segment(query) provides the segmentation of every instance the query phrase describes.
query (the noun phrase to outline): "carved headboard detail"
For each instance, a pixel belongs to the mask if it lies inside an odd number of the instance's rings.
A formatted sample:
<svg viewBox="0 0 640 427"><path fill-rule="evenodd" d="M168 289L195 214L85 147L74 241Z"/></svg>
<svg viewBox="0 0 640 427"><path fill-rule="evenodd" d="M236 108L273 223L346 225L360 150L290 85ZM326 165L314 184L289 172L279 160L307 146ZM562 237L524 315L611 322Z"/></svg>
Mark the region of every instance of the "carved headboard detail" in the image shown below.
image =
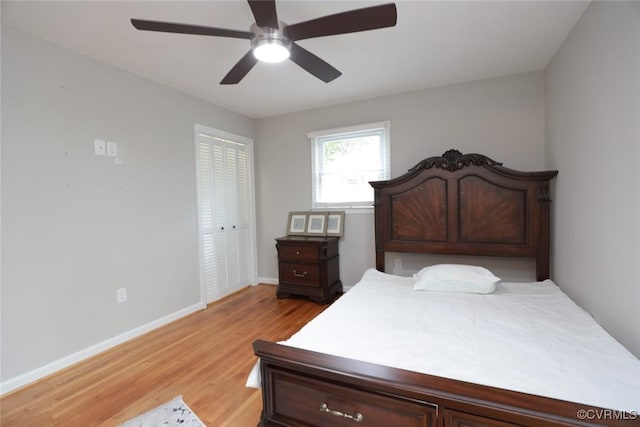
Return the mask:
<svg viewBox="0 0 640 427"><path fill-rule="evenodd" d="M405 252L458 255L527 257L536 259L536 275L538 280L549 278L549 228L550 180L557 176L558 171L523 172L510 169L484 155L478 154L465 154L452 149L440 156L428 158L418 163L405 174L391 180L371 182L375 195L376 268L384 272L384 252Z"/></svg>

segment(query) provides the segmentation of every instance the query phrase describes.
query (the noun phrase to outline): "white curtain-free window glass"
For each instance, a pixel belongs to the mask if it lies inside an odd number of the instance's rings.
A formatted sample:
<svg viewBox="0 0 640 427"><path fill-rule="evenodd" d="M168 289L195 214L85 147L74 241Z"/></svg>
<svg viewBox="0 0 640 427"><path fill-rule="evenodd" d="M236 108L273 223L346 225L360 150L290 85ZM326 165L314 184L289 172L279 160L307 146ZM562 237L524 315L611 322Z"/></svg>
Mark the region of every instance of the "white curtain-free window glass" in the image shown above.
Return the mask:
<svg viewBox="0 0 640 427"><path fill-rule="evenodd" d="M309 133L312 147L312 208L351 207L371 206L373 199L373 190L368 181L389 179L389 122L382 122L352 127Z"/></svg>

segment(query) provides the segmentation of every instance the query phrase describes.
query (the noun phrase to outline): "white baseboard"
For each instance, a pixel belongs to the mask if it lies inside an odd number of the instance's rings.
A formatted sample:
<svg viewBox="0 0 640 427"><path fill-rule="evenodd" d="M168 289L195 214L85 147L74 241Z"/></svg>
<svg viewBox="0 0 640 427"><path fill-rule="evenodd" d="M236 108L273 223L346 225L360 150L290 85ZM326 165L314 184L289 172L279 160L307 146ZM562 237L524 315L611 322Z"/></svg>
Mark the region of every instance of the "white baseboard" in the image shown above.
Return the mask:
<svg viewBox="0 0 640 427"><path fill-rule="evenodd" d="M196 311L206 308L206 304L198 303L158 319L114 337L101 342L26 373L0 383L0 396L58 371L136 337L188 315Z"/></svg>
<svg viewBox="0 0 640 427"><path fill-rule="evenodd" d="M266 284L277 285L279 282L278 278L273 278L259 277L258 279L258 283L262 283Z"/></svg>

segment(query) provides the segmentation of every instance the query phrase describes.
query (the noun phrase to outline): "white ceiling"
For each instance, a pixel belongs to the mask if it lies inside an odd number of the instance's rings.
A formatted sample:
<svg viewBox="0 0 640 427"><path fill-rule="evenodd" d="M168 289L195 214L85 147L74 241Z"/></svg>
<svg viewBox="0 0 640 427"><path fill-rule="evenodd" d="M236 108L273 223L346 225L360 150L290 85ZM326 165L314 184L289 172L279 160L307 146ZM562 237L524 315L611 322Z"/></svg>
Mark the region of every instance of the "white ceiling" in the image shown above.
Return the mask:
<svg viewBox="0 0 640 427"><path fill-rule="evenodd" d="M396 1L398 16L397 27L300 41L300 45L325 60L344 74L327 85L289 61L278 64L258 63L238 85L223 86L218 83L236 62L249 50L249 40L138 31L130 25L130 18L136 18L203 25L248 31L254 19L245 0L221 1L2 1L2 22L43 39L253 118L259 118L396 93L543 69L587 7L588 1ZM276 1L279 19L290 24L353 9L386 3L382 1L283 1Z"/></svg>

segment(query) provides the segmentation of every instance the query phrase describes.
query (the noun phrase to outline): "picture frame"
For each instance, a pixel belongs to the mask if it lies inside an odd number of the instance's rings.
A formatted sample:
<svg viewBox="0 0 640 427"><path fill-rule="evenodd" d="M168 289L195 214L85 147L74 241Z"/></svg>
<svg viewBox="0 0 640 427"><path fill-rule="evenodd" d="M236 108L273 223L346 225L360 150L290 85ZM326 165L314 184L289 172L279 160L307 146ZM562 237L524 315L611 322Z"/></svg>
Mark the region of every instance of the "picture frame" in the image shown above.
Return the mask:
<svg viewBox="0 0 640 427"><path fill-rule="evenodd" d="M299 236L306 235L308 216L308 212L303 212L291 211L288 218L287 235Z"/></svg>
<svg viewBox="0 0 640 427"><path fill-rule="evenodd" d="M310 212L307 217L307 223L306 236L325 236L326 234L328 212Z"/></svg>
<svg viewBox="0 0 640 427"><path fill-rule="evenodd" d="M328 213L327 217L327 221L326 236L334 236L341 237L343 233L344 227L345 211L334 211Z"/></svg>

